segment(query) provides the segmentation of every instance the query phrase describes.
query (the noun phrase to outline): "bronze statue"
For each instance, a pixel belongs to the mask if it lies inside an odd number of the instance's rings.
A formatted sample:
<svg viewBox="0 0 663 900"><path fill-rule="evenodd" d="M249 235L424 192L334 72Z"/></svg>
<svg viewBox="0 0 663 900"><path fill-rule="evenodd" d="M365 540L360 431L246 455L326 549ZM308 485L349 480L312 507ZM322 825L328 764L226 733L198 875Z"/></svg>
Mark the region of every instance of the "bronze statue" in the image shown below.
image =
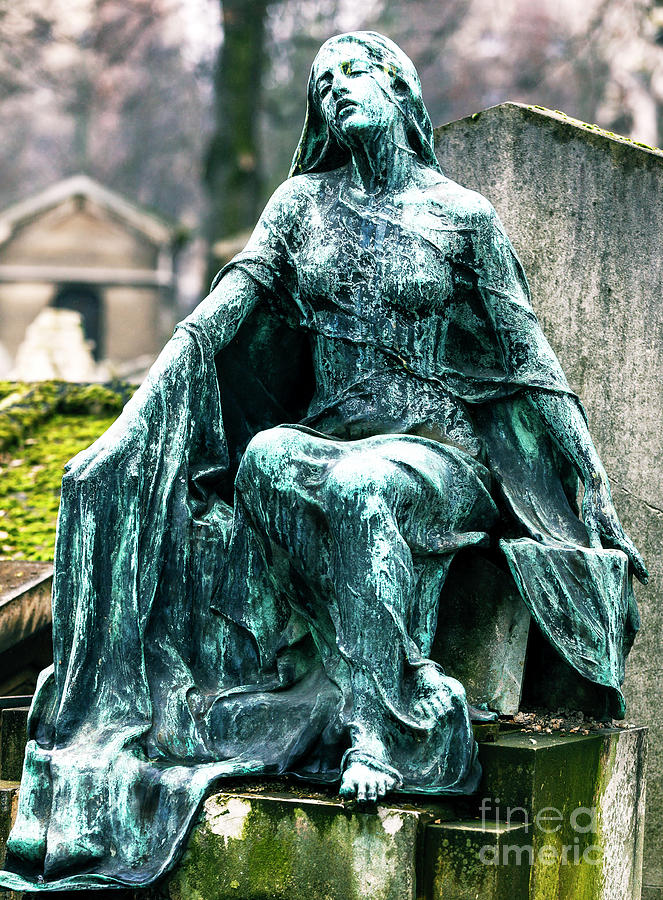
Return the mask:
<svg viewBox="0 0 663 900"><path fill-rule="evenodd" d="M176 861L204 795L225 776L289 773L310 782L339 783L341 796L371 802L393 790L424 794L473 793L481 777L464 689L429 658L436 628L445 628L439 595L455 553L469 546L497 548L541 631L582 677L604 688L609 712L623 716L623 663L639 624L629 574L646 579L644 564L619 523L584 414L537 322L521 265L490 203L444 177L434 156L431 125L413 64L391 41L373 32L332 37L312 65L305 127L288 179L271 198L245 250L218 275L209 296L179 325L145 382L107 433L70 463L63 482L54 585L54 669L42 674L32 711L19 811L1 884L18 890L148 884ZM576 508L578 473L584 484L581 521Z"/></svg>

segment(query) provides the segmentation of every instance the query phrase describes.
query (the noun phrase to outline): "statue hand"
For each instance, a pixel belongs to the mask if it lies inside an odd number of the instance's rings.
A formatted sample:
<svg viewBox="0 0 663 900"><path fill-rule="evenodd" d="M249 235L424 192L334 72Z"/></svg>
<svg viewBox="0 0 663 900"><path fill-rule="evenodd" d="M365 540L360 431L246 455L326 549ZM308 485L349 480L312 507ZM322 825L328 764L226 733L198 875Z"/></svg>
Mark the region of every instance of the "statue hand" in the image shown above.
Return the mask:
<svg viewBox="0 0 663 900"><path fill-rule="evenodd" d="M636 576L643 584L647 583L649 574L642 558L633 543L624 531L616 512L607 482L593 483L588 480L586 484L582 506L583 520L588 533L590 546L598 549L603 546L602 540L609 546L622 550L627 556Z"/></svg>

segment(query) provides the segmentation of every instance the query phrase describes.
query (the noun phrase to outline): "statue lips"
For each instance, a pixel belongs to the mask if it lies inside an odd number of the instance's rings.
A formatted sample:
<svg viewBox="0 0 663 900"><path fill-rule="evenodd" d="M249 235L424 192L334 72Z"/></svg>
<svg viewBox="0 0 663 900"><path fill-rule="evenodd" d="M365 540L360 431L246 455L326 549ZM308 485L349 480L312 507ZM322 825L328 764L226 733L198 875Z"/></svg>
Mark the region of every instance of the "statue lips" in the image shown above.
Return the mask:
<svg viewBox="0 0 663 900"><path fill-rule="evenodd" d="M343 98L336 103L336 117L339 118L343 112L351 108L358 108L358 104L354 101L347 98Z"/></svg>

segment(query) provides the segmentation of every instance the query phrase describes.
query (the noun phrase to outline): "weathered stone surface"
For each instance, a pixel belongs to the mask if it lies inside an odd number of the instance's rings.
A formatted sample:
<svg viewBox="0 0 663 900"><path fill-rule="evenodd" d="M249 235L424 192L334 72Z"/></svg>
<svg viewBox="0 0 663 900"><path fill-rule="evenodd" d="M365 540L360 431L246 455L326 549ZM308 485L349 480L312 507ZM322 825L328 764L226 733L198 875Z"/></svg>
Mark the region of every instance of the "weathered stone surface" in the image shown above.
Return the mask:
<svg viewBox="0 0 663 900"><path fill-rule="evenodd" d="M41 629L50 626L52 620L51 597L53 565L49 563L30 563L22 561L2 560L0 564L0 653L4 652Z"/></svg>
<svg viewBox="0 0 663 900"><path fill-rule="evenodd" d="M17 811L19 782L0 780L0 866L4 862L7 838L15 819ZM0 897L4 900L18 900L22 895L13 891L8 891L0 890Z"/></svg>
<svg viewBox="0 0 663 900"><path fill-rule="evenodd" d="M277 792L220 793L208 799L182 865L166 887L169 900L223 900L233 897L245 900L286 900L413 898L432 900L545 900L627 900L640 897L643 841L646 728L610 729L587 735L508 732L479 748L485 775L473 818L465 800L453 803L380 806L377 814L359 812L337 801Z"/></svg>
<svg viewBox="0 0 663 900"><path fill-rule="evenodd" d="M186 856L168 887L171 900L265 900L414 900L416 893L416 855L420 824L426 812L381 806L377 814L351 812L339 802L299 798L292 795L241 794L219 793L206 800L202 822L193 833Z"/></svg>
<svg viewBox="0 0 663 900"><path fill-rule="evenodd" d="M12 781L20 781L27 738L27 724L28 708L5 708L0 711L0 778Z"/></svg>
<svg viewBox="0 0 663 900"><path fill-rule="evenodd" d="M437 154L444 171L455 180L484 194L495 206L522 261L531 283L534 307L569 380L586 405L593 436L612 482L614 499L623 524L643 554L651 572L650 586L638 590L643 625L627 665L626 693L629 720L645 723L651 733L645 853L645 883L663 887L663 722L659 714L663 699L663 556L663 402L663 303L660 296L663 271L660 237L663 230L663 152L621 140L551 112L507 103L436 130Z"/></svg>
<svg viewBox="0 0 663 900"><path fill-rule="evenodd" d="M663 888L655 886L643 885L641 900L663 900Z"/></svg>
<svg viewBox="0 0 663 900"><path fill-rule="evenodd" d="M425 829L423 893L427 900L520 900L528 898L530 868L527 864L520 864L522 856L510 852L511 847L520 847L530 843L526 827L522 824L488 823L484 826L474 819L429 825Z"/></svg>
<svg viewBox="0 0 663 900"><path fill-rule="evenodd" d="M17 809L19 781L0 780L0 864L4 861L7 839L16 816Z"/></svg>
<svg viewBox="0 0 663 900"><path fill-rule="evenodd" d="M531 853L530 898L557 897L578 900L621 900L639 897L642 884L646 749L646 728L608 729L587 735L556 734L548 735L514 732L503 735L497 743L481 745L481 756L484 772L480 813L484 824L521 821L529 826L529 838L521 848L522 853Z"/></svg>
<svg viewBox="0 0 663 900"><path fill-rule="evenodd" d="M527 864L521 864L521 855L509 852L512 847L520 847L529 844L528 832L523 824L488 823L484 826L479 822L470 819L427 826L424 847L424 895L427 900L474 900L478 897L493 900L524 900L528 897L530 868Z"/></svg>
<svg viewBox="0 0 663 900"><path fill-rule="evenodd" d="M441 663L446 672L459 680L465 688L469 702L477 706L484 704L501 714L512 715L518 711L521 697L523 674L530 622L530 615L512 581L506 574L480 555L460 555L449 583L454 586L444 591L439 605L444 612L444 627L438 628L432 656ZM471 627L468 627L468 611L471 611Z"/></svg>

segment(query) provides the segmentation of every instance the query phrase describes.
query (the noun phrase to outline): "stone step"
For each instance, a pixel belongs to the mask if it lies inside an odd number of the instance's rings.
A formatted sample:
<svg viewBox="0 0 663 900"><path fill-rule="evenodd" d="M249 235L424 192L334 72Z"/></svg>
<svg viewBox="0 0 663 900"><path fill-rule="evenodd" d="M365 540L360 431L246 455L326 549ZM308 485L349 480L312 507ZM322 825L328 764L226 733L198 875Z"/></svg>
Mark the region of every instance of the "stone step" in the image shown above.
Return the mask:
<svg viewBox="0 0 663 900"><path fill-rule="evenodd" d="M425 829L423 852L423 881L421 895L428 900L468 900L474 898L497 900L526 900L529 896L530 866L526 855L521 849L531 843L526 824L485 823L475 820L458 820L439 824L428 824Z"/></svg>
<svg viewBox="0 0 663 900"><path fill-rule="evenodd" d="M0 780L0 868L4 864L7 839L16 816L18 799L19 781ZM18 900L22 895L13 891L5 891L0 889L0 899L5 900Z"/></svg>
<svg viewBox="0 0 663 900"><path fill-rule="evenodd" d="M402 900L417 900L418 854L423 822L434 820L434 810L398 805L380 806L377 813L356 811L337 800L276 793L219 793L206 800L201 823L194 832L183 862L168 885L168 896L174 900L203 897L207 900L259 900Z"/></svg>

